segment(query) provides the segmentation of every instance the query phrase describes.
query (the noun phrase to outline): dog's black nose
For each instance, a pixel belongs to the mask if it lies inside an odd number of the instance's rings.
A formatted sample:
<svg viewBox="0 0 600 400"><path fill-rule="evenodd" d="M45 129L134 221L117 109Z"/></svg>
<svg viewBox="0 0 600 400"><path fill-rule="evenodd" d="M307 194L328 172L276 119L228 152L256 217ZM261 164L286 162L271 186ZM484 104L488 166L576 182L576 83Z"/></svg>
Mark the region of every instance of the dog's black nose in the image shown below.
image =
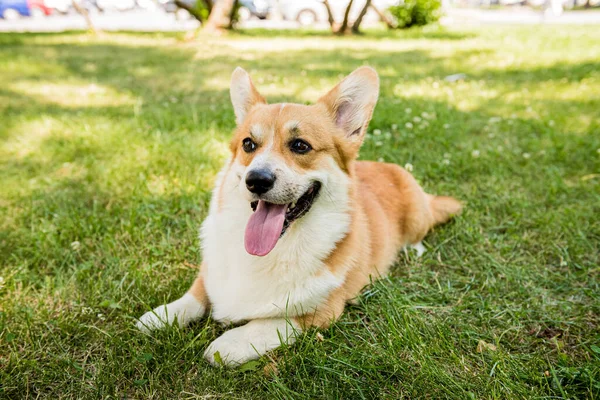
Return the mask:
<svg viewBox="0 0 600 400"><path fill-rule="evenodd" d="M271 189L274 185L276 178L275 174L269 170L266 169L250 170L246 177L246 185L249 191L256 194L261 194L265 193Z"/></svg>

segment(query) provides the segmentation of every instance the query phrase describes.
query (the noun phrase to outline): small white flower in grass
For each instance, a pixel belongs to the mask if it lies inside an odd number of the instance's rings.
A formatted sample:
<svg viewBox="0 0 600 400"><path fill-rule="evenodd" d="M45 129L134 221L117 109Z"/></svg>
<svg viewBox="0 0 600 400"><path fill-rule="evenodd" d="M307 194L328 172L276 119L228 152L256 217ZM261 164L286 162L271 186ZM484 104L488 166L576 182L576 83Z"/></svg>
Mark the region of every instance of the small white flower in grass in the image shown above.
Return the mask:
<svg viewBox="0 0 600 400"><path fill-rule="evenodd" d="M447 124L447 123L443 125L444 130L445 129L449 129L450 128L450 124Z"/></svg>
<svg viewBox="0 0 600 400"><path fill-rule="evenodd" d="M422 120L421 117L417 116L416 116L412 119L414 120L412 121L417 123L421 121Z"/></svg>
<svg viewBox="0 0 600 400"><path fill-rule="evenodd" d="M81 247L81 243L79 241L75 241L71 243L70 246L73 251L76 251L80 249Z"/></svg>
<svg viewBox="0 0 600 400"><path fill-rule="evenodd" d="M442 159L442 164L447 165L451 164L450 163L450 160L448 159L444 159L443 161Z"/></svg>
<svg viewBox="0 0 600 400"><path fill-rule="evenodd" d="M381 130L379 129L375 129L374 131L373 129L373 134L377 136L381 135Z"/></svg>
<svg viewBox="0 0 600 400"><path fill-rule="evenodd" d="M596 151L600 156L600 149L599 147Z"/></svg>
<svg viewBox="0 0 600 400"><path fill-rule="evenodd" d="M396 124L392 124L391 127L391 129L395 131L396 129L397 131L398 125Z"/></svg>
<svg viewBox="0 0 600 400"><path fill-rule="evenodd" d="M523 153L523 157L526 159L529 159L531 156L531 154L529 153Z"/></svg>
<svg viewBox="0 0 600 400"><path fill-rule="evenodd" d="M106 319L104 315L105 314L99 313L98 312L97 316L100 320L104 321Z"/></svg>
<svg viewBox="0 0 600 400"><path fill-rule="evenodd" d="M387 139L390 139L392 136L393 135L389 132L385 132L384 136L386 140Z"/></svg>
<svg viewBox="0 0 600 400"><path fill-rule="evenodd" d="M377 161L380 162L385 162L384 158L380 157L380 159L379 157Z"/></svg>
<svg viewBox="0 0 600 400"><path fill-rule="evenodd" d="M451 158L451 154L446 152L446 154L445 152L443 156L446 160L447 159Z"/></svg>
<svg viewBox="0 0 600 400"><path fill-rule="evenodd" d="M405 111L408 115L409 114L412 112L412 109L410 108L406 108Z"/></svg>
<svg viewBox="0 0 600 400"><path fill-rule="evenodd" d="M405 126L407 129L411 129L413 128L413 124L411 122L407 122L405 125Z"/></svg>
<svg viewBox="0 0 600 400"><path fill-rule="evenodd" d="M406 163L404 167L407 171L412 172L414 168L412 164L410 163Z"/></svg>
<svg viewBox="0 0 600 400"><path fill-rule="evenodd" d="M375 146L379 147L383 145L383 142L381 141L377 141L376 143L375 141Z"/></svg>
<svg viewBox="0 0 600 400"><path fill-rule="evenodd" d="M478 158L480 155L480 151L478 150L473 150L471 154L473 156L471 157Z"/></svg>
<svg viewBox="0 0 600 400"><path fill-rule="evenodd" d="M548 122L549 126L554 126L555 125L555 121L553 120L551 120Z"/></svg>

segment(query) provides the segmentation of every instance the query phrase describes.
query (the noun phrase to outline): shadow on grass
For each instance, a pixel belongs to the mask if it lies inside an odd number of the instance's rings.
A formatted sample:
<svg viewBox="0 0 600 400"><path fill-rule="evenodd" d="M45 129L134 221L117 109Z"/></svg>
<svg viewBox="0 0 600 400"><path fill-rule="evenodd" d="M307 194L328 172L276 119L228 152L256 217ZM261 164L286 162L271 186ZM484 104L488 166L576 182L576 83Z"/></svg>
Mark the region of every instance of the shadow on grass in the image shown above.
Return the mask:
<svg viewBox="0 0 600 400"><path fill-rule="evenodd" d="M143 104L138 111L132 106L64 106L7 88L0 89L0 102L9 104L3 107L3 136L9 139L15 127L26 121L38 120L41 115L74 124L81 119L93 118L102 121L132 120L132 130L156 130L188 142L191 136L212 126L219 139L225 141L233 127L233 116L229 105L227 84L229 73L238 65L257 70L261 77L273 75L280 79L304 70L335 82L340 76L367 62L380 71L383 92L371 126L388 126L398 121L394 111L409 108L417 110L445 110L441 118L461 123L473 139L483 135L482 127L505 106L502 96L484 101L474 110L467 112L456 109L443 102L400 97L397 103L394 87L399 83L421 82L426 79L440 79L457 71L454 64L487 54L488 50L460 50L448 57L439 57L426 50L381 51L364 48L350 51L317 53L313 50L294 50L249 60L242 54L213 57L209 60L196 60L197 48L175 43L170 47L131 46L112 43L50 44L28 43L29 38L41 38L61 35L30 34L26 35L9 35L0 54L8 55L17 50L21 56L40 64L55 65L64 71L60 76L46 76L42 70L23 74L24 78L33 81L58 81L74 79L78 82L100 84L140 99ZM39 153L54 155L41 160L33 157L9 160L3 166L8 171L31 171L29 179L49 169L56 169L62 162L75 161L79 158L111 160L111 146L118 145L120 138L125 145L133 136L139 146L150 147L158 144L152 135L119 132L114 139L97 147L92 143L84 143L65 152L64 138L48 137L37 143ZM600 67L600 63L589 62L575 65L558 64L545 68L500 71L488 70L470 74L467 79L484 79L488 84L511 88L525 82L543 82L561 77L573 82L585 79ZM433 150L440 154L465 139L459 130L435 134L442 128L438 125L422 133ZM391 150L378 150L368 144L364 153L368 159L383 151L388 159L398 162L408 154L412 157L410 147L419 136L398 139ZM556 100L546 102L550 108L559 110L567 104L573 107L573 100ZM538 121L518 120L536 131L548 130ZM242 31L238 36L265 37L270 32ZM435 40L467 39L443 31ZM303 102L297 95L275 96L275 100ZM415 34L430 39L422 30L397 33L392 38ZM580 112L593 114L592 103L580 102ZM223 79L223 85L209 82L215 76ZM492 170L477 173L492 175ZM324 33L306 32L308 36ZM408 148L399 154L397 148ZM158 34L143 35L152 38ZM278 80L276 86L285 86ZM49 50L50 57L43 56Z"/></svg>
<svg viewBox="0 0 600 400"><path fill-rule="evenodd" d="M234 123L226 88L230 72L238 65L257 70L258 88L287 88L282 78L292 76L302 82L323 78L319 86L333 84L339 77L366 62L381 71L382 93L371 127L390 132L388 142L372 137L363 147L362 158L413 163L426 188L453 194L469 202L465 215L471 222L460 220L428 237L434 251L444 257L444 263L431 258L423 271L409 271L405 274L425 274L424 280L377 287L393 292L389 297L373 298L370 315L385 316L376 310L382 303L393 311L396 304L464 304L453 318L473 322L466 333L452 327L441 309L426 316L450 331L444 338L454 339L452 358L458 345L473 364L485 362L484 354L470 355L471 339L496 332L482 325L480 310L495 314L488 319L502 328L548 317L547 304L529 304L525 312L509 302L526 303L575 289L551 281L553 271L560 275L577 274L577 282L590 282L597 234L581 235L594 216L590 206L596 195L582 186L567 187L562 179L570 174L594 172L584 153L598 143L591 133L578 138L553 130L536 118L519 117L491 124L489 120L504 111L502 94L483 100L471 109L462 109L442 100L431 100L425 95L402 96L395 85L420 83L435 91L430 82L455 72L463 64L470 80L485 80L488 86L513 88L526 83L543 83L570 74L569 81L581 81L592 74L598 63L558 64L543 68L502 71L488 69L472 73L469 59L487 55L487 50L464 50L442 57L425 50L379 51L363 47L332 52L291 49L250 59L244 50L198 60L199 49L174 42L171 47L135 46L93 42L66 44L29 42L47 35L13 35L0 50L0 57L23 57L22 81L68 83L105 86L134 99L136 104L78 106L25 94L7 84L0 93L3 139L12 140L24 123L48 118L64 124L34 142L36 150L32 155L2 160L4 179L17 174L19 186L36 179L42 182L35 190L16 192L9 205L1 204L9 213L0 231L0 253L25 292L0 318L15 320L17 337L10 346L24 346L36 362L23 361L15 368L41 375L14 384L13 394L34 388L40 394L56 393L63 388L39 386L42 374L51 382L74 382L85 392L107 388L142 396L131 389L132 384L145 385L143 377L154 373L164 393L170 384L194 388L181 369L219 376L221 371L196 366L205 342L194 347L195 354L182 354L194 333L171 343L166 336L143 347L130 338L128 315L141 315L143 303L173 298L183 292L195 271L181 264L198 259L197 228L208 207L210 183L193 178L200 174L213 175L221 156L210 149L196 150L207 140L225 142ZM393 325L400 333L386 354L386 340L374 349L384 353L371 371L351 370L359 376L370 376L372 381L414 376L413 365L449 352L443 346L413 363L409 353L422 351L423 338L402 342L415 333L400 313L391 320L376 320L383 338ZM319 353L307 362L300 351L277 380L302 394L305 379L294 380L296 367L327 362L331 371L347 371L348 364L342 365ZM162 179L170 173L188 181L187 190L161 188ZM82 367L91 351L90 367L99 374L98 381L79 383ZM83 131L92 120L94 134L84 140L63 136L61 130ZM81 305L95 307L109 316L106 322L78 313ZM448 376L435 374L437 395L451 396ZM79 176L58 173L71 164L82 165L93 172ZM557 98L544 103L557 114L574 101ZM438 115L421 129L416 118L421 110ZM529 164L520 154L541 149L548 153ZM580 101L580 113L593 117L597 111L591 102ZM352 384L375 397L377 386L358 380ZM134 358L134 352L155 352L153 361L143 364ZM172 358L173 375L163 375L161 358ZM487 388L489 369L470 365L481 376L483 388ZM54 318L54 300L66 302L64 315ZM370 354L374 348L349 348L341 350L353 355ZM556 248L571 252L566 266L558 260ZM435 272L434 295L427 291L428 271ZM125 157L131 159L111 175L104 172ZM339 390L339 377L315 369L314 373L329 378ZM302 92L291 92L284 100L306 101ZM43 334L52 336L41 350L34 345ZM470 371L456 375L466 385L474 379ZM529 384L540 386L541 370L526 370L539 378ZM461 40L469 37L428 37L437 40ZM425 324L424 338L438 337ZM535 279L542 280L543 293L536 293ZM573 298L586 299L594 294L576 292ZM28 62L44 67L37 70L25 68ZM578 206L578 213L555 211ZM63 284L70 293L54 294ZM446 245L460 235L460 245ZM451 167L441 162L448 152ZM78 368L64 362L79 359ZM238 35L260 37L257 31ZM121 174L131 181L113 180ZM422 374L423 386L432 382ZM306 81L297 75L306 69ZM503 153L494 151L499 145L507 150ZM339 337L342 344L357 344ZM470 156L481 149L480 159ZM43 303L29 304L31 297Z"/></svg>

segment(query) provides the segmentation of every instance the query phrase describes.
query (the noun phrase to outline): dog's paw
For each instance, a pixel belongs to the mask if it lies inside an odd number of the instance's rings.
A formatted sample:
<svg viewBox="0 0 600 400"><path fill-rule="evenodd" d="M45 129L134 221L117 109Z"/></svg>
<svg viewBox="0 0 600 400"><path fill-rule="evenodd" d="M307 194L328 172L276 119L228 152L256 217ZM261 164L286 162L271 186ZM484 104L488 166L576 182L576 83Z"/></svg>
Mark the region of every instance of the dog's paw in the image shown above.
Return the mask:
<svg viewBox="0 0 600 400"><path fill-rule="evenodd" d="M148 333L153 330L161 329L173 323L176 316L168 312L168 305L162 305L149 312L147 312L139 318L136 323L136 327L142 331Z"/></svg>
<svg viewBox="0 0 600 400"><path fill-rule="evenodd" d="M426 251L426 249L422 242L419 242L411 246L411 248L417 251L417 258L420 258Z"/></svg>
<svg viewBox="0 0 600 400"><path fill-rule="evenodd" d="M193 320L202 317L205 310L204 306L195 299L189 292L179 299L171 303L160 306L151 311L146 313L140 317L136 324L137 328L146 333L157 329L161 329L176 322L181 328Z"/></svg>
<svg viewBox="0 0 600 400"><path fill-rule="evenodd" d="M279 347L284 342L290 344L294 342L296 338L296 334L301 329L296 324L292 325L284 319L273 319L271 320L254 320L243 326L228 331L211 343L210 344L204 354L205 359L214 366L223 365L230 367L236 367L246 362L260 357L269 351Z"/></svg>
<svg viewBox="0 0 600 400"><path fill-rule="evenodd" d="M251 341L252 339L237 328L226 332L221 336L215 340L209 345L204 354L205 359L213 366L224 365L228 367L236 367L248 361L258 358L267 351L257 342L256 350Z"/></svg>

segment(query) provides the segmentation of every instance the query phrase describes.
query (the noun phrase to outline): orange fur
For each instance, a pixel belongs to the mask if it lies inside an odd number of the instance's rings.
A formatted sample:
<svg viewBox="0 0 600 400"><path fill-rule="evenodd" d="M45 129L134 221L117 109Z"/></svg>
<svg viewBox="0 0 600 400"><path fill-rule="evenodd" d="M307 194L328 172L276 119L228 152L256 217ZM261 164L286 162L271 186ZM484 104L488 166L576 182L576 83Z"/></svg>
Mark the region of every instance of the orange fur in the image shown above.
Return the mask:
<svg viewBox="0 0 600 400"><path fill-rule="evenodd" d="M460 213L461 203L450 197L433 196L424 192L409 172L396 165L364 161L352 163L351 174L353 180L352 193L353 214L351 231L330 256L326 262L331 271L339 273L338 269L345 269L346 279L343 285L332 293L325 304L314 312L298 318L298 322L305 327L311 326L324 327L340 316L346 303L360 294L361 290L373 280L386 275L398 252L403 246L419 243L435 224L446 222L451 216Z"/></svg>
<svg viewBox="0 0 600 400"><path fill-rule="evenodd" d="M200 303L205 307L209 307L209 302L208 298L204 284L204 279L201 272L205 269L200 266L200 272L194 281L188 292L190 294Z"/></svg>

